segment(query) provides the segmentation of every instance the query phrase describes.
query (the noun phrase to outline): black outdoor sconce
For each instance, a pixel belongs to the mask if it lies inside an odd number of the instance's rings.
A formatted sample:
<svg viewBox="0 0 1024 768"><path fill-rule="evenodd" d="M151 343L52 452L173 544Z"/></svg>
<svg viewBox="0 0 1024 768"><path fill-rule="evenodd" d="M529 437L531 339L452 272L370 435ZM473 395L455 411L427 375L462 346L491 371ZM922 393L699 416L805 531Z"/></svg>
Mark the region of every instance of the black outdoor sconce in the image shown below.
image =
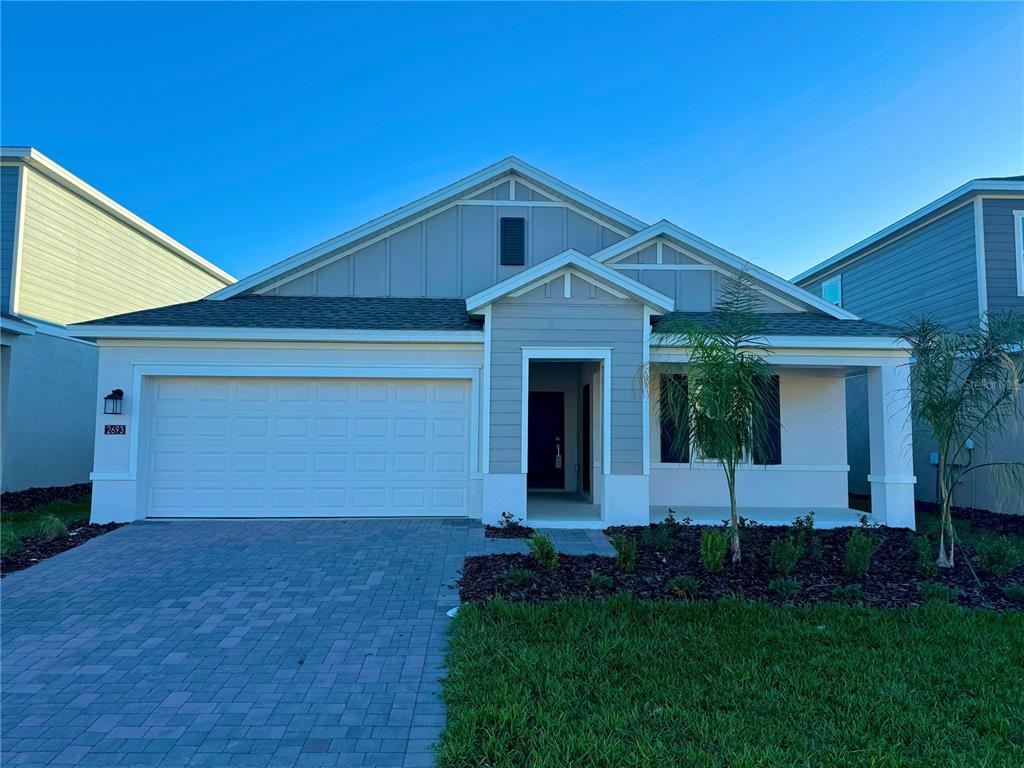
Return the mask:
<svg viewBox="0 0 1024 768"><path fill-rule="evenodd" d="M124 394L122 389L114 389L111 393L104 397L103 401L104 405L104 414L109 415L122 415Z"/></svg>

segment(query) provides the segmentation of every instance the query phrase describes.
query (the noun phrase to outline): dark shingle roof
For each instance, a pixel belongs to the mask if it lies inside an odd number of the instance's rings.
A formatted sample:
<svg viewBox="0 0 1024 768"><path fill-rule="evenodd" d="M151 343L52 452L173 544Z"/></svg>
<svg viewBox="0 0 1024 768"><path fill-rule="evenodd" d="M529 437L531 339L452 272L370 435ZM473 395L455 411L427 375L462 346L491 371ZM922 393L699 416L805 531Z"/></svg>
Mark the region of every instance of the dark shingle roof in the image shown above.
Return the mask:
<svg viewBox="0 0 1024 768"><path fill-rule="evenodd" d="M806 312L794 312L792 313L765 313L758 316L762 319L761 332L766 336L811 336L896 337L900 332L893 327L865 320L853 320L841 319L822 314ZM714 325L715 315L709 312L673 312L658 319L653 328L655 333L677 333L689 322L695 322L705 326Z"/></svg>
<svg viewBox="0 0 1024 768"><path fill-rule="evenodd" d="M201 300L107 317L87 322L80 325L257 328L388 330L479 331L482 323L467 314L465 301L461 299L265 296L246 295L224 300Z"/></svg>

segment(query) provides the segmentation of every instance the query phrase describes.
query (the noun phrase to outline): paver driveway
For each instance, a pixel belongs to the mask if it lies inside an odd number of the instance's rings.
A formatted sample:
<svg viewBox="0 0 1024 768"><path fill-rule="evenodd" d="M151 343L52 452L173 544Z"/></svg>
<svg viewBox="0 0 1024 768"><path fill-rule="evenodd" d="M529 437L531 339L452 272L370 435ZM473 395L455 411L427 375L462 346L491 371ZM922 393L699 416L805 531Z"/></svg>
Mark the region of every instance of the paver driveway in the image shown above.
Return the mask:
<svg viewBox="0 0 1024 768"><path fill-rule="evenodd" d="M128 526L2 580L2 748L4 765L210 765L217 766L366 765L423 766L433 764L432 746L445 720L439 696L448 609L458 602L453 583L467 553L522 550L522 542L484 539L480 524L463 520L389 520L145 521ZM599 532L557 532L556 540L562 552L610 551Z"/></svg>

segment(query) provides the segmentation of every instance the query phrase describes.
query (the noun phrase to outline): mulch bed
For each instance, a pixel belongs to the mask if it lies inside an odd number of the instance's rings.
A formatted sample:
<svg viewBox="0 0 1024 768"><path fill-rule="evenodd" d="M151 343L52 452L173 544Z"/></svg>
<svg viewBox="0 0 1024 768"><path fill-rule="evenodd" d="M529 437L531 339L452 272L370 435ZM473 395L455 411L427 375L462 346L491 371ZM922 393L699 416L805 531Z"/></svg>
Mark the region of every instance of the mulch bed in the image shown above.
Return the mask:
<svg viewBox="0 0 1024 768"><path fill-rule="evenodd" d="M787 526L752 526L744 530L743 560L738 564L727 563L722 573L707 574L698 556L702 526L681 526L674 537L680 544L670 552L659 552L644 547L641 540L642 527L612 527L605 532L633 538L637 546L636 568L631 574L620 571L614 557L560 555L558 567L552 571L541 570L532 557L521 553L467 557L459 584L461 601L483 600L495 596L531 602L546 602L568 597L603 597L624 590L641 599L680 599L666 590L668 581L682 575L698 580L697 599L715 599L731 595L772 602L783 602L768 586L779 575L770 568L770 541L793 530ZM807 604L836 600L832 593L838 586L861 584L863 604L881 607L895 607L920 604L919 585L931 581L960 589L959 603L965 606L998 610L1024 609L1004 596L1002 587L1024 581L1024 565L1002 578L980 574L975 553L966 546L959 547L956 568L943 570L935 578L919 575L912 531L904 529L876 528L870 531L878 546L866 575L849 578L844 572L845 545L851 528L815 530L818 554L805 554L788 577L801 583L800 592L788 602ZM502 578L510 567L534 570L535 580L525 587L509 587ZM612 578L612 587L594 587L591 582L592 572ZM978 572L981 583L977 582L969 565Z"/></svg>
<svg viewBox="0 0 1024 768"><path fill-rule="evenodd" d="M92 489L92 483L84 483L67 486L49 487L36 487L14 492L4 492L0 498L0 508L5 512L16 512L31 509L57 500L73 502L83 501L91 495Z"/></svg>
<svg viewBox="0 0 1024 768"><path fill-rule="evenodd" d="M952 513L954 525L958 519L970 522L973 526L986 528L1003 535L1014 535L1024 537L1024 515L993 512L987 509L953 506ZM915 508L918 513L925 513L936 516L939 512L939 504L934 502L915 501ZM870 510L870 496L861 494L850 494L851 506L857 509Z"/></svg>
<svg viewBox="0 0 1024 768"><path fill-rule="evenodd" d="M534 528L517 523L503 526L497 526L485 525L485 537L489 538L504 539L526 539L532 536L534 532Z"/></svg>
<svg viewBox="0 0 1024 768"><path fill-rule="evenodd" d="M125 523L110 523L101 525L85 523L69 524L69 535L49 540L39 536L24 537L21 541L22 547L13 554L0 556L0 577L29 567L45 559L81 545L92 539L121 527Z"/></svg>

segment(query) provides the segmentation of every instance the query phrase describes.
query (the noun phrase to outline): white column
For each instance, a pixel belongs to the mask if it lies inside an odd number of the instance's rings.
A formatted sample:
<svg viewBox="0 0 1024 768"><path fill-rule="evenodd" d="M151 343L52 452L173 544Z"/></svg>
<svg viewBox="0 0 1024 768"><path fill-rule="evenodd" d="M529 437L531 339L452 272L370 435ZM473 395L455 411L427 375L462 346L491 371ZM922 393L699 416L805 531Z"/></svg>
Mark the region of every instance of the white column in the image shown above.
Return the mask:
<svg viewBox="0 0 1024 768"><path fill-rule="evenodd" d="M870 453L870 473L868 477L871 488L872 512L875 519L889 526L915 528L914 503L914 486L916 479L913 472L912 427L909 381L909 366L905 363L868 368L867 380Z"/></svg>

